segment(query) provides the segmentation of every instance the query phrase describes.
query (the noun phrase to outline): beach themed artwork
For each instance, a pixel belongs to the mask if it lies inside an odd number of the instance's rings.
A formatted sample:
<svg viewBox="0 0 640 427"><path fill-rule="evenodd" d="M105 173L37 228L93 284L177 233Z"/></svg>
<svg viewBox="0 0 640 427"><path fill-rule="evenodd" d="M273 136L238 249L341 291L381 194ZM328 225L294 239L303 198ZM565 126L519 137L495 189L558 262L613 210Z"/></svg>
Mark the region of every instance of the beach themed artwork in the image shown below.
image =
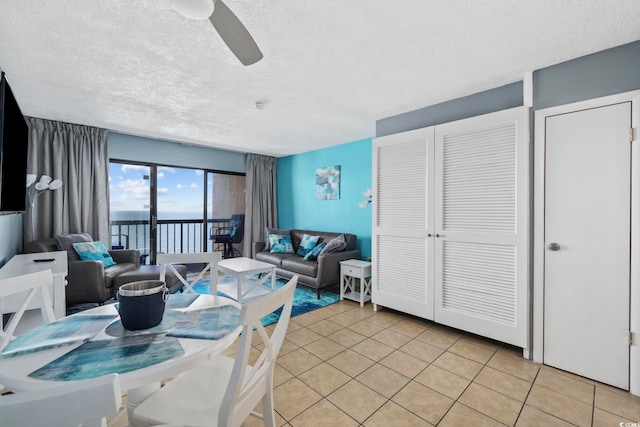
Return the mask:
<svg viewBox="0 0 640 427"><path fill-rule="evenodd" d="M337 165L323 168L316 169L316 200L340 200L340 182L341 166Z"/></svg>

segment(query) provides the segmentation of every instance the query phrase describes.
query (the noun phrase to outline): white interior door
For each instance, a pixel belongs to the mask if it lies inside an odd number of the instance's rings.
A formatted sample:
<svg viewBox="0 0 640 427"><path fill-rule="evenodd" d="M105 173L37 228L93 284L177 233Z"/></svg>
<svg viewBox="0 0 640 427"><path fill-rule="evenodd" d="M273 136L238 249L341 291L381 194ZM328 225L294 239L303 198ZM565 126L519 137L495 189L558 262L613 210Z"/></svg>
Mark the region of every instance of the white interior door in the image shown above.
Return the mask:
<svg viewBox="0 0 640 427"><path fill-rule="evenodd" d="M630 326L630 153L629 130L631 126L631 101L546 118L545 199L544 313L544 363L568 371L625 389L629 389L629 347L626 336Z"/></svg>

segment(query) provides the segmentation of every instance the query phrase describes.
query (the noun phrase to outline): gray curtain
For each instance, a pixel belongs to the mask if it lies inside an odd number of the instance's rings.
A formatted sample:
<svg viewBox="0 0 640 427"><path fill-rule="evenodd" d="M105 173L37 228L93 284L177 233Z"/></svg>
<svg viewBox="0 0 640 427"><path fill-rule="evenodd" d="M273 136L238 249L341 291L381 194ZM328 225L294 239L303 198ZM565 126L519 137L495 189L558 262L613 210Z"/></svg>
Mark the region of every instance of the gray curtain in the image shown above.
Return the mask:
<svg viewBox="0 0 640 427"><path fill-rule="evenodd" d="M95 241L102 241L108 248L110 244L109 217L108 168L108 134L106 130L91 127L27 117L29 129L29 150L27 172L37 176L38 181L43 174L63 181L63 187L54 191L47 190L40 195L33 210L34 236L31 235L31 208L27 207L24 225L25 241L52 237L56 234L62 234L84 232L89 233Z"/></svg>
<svg viewBox="0 0 640 427"><path fill-rule="evenodd" d="M276 173L277 158L253 154L248 154L246 160L246 205L244 239L243 244L245 256L253 257L253 242L264 241L265 237L265 227L277 227L277 206Z"/></svg>

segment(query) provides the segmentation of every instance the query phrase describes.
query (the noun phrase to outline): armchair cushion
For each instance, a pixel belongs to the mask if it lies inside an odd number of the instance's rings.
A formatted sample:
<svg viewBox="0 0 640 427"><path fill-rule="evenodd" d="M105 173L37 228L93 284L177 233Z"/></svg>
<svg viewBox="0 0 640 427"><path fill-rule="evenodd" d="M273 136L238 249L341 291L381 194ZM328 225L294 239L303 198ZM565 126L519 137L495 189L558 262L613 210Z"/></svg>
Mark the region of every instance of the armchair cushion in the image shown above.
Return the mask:
<svg viewBox="0 0 640 427"><path fill-rule="evenodd" d="M81 259L73 247L73 243L88 242L92 242L93 238L89 234L85 233L75 233L77 234L55 235L54 237L58 244L59 250L65 250L67 253L68 261L77 261Z"/></svg>
<svg viewBox="0 0 640 427"><path fill-rule="evenodd" d="M110 267L116 264L106 248L102 242L81 242L77 243L73 243L73 247L79 256L81 260L98 260L103 262L105 268Z"/></svg>
<svg viewBox="0 0 640 427"><path fill-rule="evenodd" d="M113 250L107 251L116 264L106 268L102 261L93 260L87 261L81 260L73 247L73 243L92 242L93 238L89 234L81 233L73 235L59 235L55 238L27 241L23 247L27 253L64 250L60 242L65 245L68 258L68 267L67 284L65 291L67 306L80 303L103 303L114 296L116 289L114 285L114 280L123 273L140 269L140 254L138 250Z"/></svg>

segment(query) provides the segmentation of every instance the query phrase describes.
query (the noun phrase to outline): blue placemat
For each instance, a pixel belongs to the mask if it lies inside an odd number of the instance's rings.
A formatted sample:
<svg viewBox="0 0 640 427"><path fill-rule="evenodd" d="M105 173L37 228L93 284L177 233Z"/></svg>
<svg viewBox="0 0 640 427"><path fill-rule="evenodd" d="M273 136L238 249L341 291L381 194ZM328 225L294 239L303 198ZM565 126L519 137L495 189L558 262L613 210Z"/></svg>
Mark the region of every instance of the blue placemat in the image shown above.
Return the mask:
<svg viewBox="0 0 640 427"><path fill-rule="evenodd" d="M170 308L174 309L181 308L185 308L191 305L199 296L198 294L171 294L168 299L166 303L166 308Z"/></svg>
<svg viewBox="0 0 640 427"><path fill-rule="evenodd" d="M33 372L28 376L37 379L55 381L83 380L113 373L121 374L163 362L183 354L184 350L176 338L168 338L162 334L144 334L112 339L86 342L77 348Z"/></svg>
<svg viewBox="0 0 640 427"><path fill-rule="evenodd" d="M12 341L3 350L1 355L5 358L9 358L24 354L36 352L71 344L86 341L93 337L104 328L107 324L115 319L116 315L77 314L54 321L31 330L21 335Z"/></svg>
<svg viewBox="0 0 640 427"><path fill-rule="evenodd" d="M183 315L181 311L170 309L166 309L163 315L162 321L154 327L146 329L136 330L128 330L124 328L120 319L116 320L105 329L105 333L114 337L121 337L146 334L157 334L166 332L174 326L179 318Z"/></svg>
<svg viewBox="0 0 640 427"><path fill-rule="evenodd" d="M238 327L239 323L240 309L234 306L226 305L225 306L213 307L205 309L184 312L174 327L167 334L167 336L178 337L204 339L218 339L228 334Z"/></svg>

